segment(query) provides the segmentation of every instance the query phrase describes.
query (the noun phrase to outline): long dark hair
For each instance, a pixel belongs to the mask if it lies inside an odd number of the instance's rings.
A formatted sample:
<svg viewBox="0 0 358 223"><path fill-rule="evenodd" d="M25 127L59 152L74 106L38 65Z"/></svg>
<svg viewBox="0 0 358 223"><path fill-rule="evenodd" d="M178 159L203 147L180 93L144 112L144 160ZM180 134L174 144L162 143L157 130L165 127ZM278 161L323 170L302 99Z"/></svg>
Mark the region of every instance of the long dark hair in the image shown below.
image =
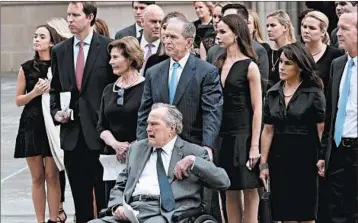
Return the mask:
<svg viewBox="0 0 358 223"><path fill-rule="evenodd" d="M231 15L224 16L221 21L222 22L226 24L230 29L237 37L236 41L239 48L242 53L256 63L258 63L257 56L254 49L252 45L252 41L250 37L250 33L248 28L247 23L243 18L238 15L234 14L229 14ZM226 51L223 55L218 58L216 62L216 66L220 69L221 69L227 57Z"/></svg>
<svg viewBox="0 0 358 223"><path fill-rule="evenodd" d="M66 39L60 35L58 33L55 29L50 26L45 24L46 25L41 25L36 28L36 30L41 27L45 28L49 31L50 35L50 42L54 45L55 45ZM33 67L38 73L37 75L39 76L40 75L39 64L41 63L38 52L35 51ZM50 53L51 55L52 46L50 49Z"/></svg>
<svg viewBox="0 0 358 223"><path fill-rule="evenodd" d="M318 76L318 72L316 64L313 58L307 49L302 43L296 42L284 46L283 49L282 53L286 56L287 59L293 61L298 66L300 70L300 74L303 82L306 86L312 86L317 87L321 89L323 89L323 84L322 79Z"/></svg>

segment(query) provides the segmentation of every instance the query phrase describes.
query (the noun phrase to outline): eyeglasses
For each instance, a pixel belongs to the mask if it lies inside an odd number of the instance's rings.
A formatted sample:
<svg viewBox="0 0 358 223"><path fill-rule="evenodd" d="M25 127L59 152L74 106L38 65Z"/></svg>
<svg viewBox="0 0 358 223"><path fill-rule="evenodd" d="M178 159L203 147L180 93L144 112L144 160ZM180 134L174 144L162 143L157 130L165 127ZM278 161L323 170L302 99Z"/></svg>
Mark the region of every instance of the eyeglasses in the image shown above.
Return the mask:
<svg viewBox="0 0 358 223"><path fill-rule="evenodd" d="M124 89L122 88L120 88L117 93L118 96L117 101L117 105L122 106L123 106L124 102Z"/></svg>

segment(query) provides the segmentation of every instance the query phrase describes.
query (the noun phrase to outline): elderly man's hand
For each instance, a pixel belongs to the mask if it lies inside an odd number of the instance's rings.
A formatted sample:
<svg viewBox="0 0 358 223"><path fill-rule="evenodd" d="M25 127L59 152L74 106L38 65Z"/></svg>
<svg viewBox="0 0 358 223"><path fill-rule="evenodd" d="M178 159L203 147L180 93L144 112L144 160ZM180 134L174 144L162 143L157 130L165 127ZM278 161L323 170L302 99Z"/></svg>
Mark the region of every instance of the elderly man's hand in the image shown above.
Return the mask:
<svg viewBox="0 0 358 223"><path fill-rule="evenodd" d="M128 220L128 219L125 215L124 213L123 206L118 206L113 214L114 219L119 220Z"/></svg>
<svg viewBox="0 0 358 223"><path fill-rule="evenodd" d="M196 158L194 155L189 155L184 158L177 163L175 168L174 170L174 174L177 179L181 180L187 177L189 177L188 169L192 167Z"/></svg>

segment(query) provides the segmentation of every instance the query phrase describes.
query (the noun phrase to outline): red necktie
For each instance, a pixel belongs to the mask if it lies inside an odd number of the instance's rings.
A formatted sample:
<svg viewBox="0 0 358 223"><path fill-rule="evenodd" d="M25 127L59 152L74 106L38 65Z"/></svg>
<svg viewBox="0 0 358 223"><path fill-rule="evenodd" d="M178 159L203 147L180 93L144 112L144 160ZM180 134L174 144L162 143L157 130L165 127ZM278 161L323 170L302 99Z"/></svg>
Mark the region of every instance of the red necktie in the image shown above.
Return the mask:
<svg viewBox="0 0 358 223"><path fill-rule="evenodd" d="M79 91L81 88L82 81L84 72L84 52L83 50L84 42L80 42L78 43L79 47L79 50L77 58L76 67L76 75L75 73L76 79L76 84Z"/></svg>

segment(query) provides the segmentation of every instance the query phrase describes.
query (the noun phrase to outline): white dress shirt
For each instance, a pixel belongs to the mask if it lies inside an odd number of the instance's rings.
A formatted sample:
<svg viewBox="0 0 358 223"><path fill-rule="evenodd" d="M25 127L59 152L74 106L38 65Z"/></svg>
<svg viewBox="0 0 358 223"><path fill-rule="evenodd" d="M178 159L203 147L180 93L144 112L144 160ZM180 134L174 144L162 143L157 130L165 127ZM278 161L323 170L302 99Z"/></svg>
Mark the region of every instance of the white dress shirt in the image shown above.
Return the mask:
<svg viewBox="0 0 358 223"><path fill-rule="evenodd" d="M186 64L190 55L190 53L187 53L183 58L178 61L175 61L171 58L170 61L169 75L168 82L168 87L169 85L171 80L171 76L173 69L173 64L176 62L178 62L180 65L181 66L177 68L177 83L179 82L181 75Z"/></svg>
<svg viewBox="0 0 358 223"><path fill-rule="evenodd" d="M157 153L155 148L153 148L153 150L148 161L147 162L139 179L135 189L132 196L143 195L160 195L160 191L157 173L156 162L157 164ZM164 146L163 146L161 155L165 171L168 176L168 171L171 158L174 147L175 141L176 143L177 136L176 136Z"/></svg>
<svg viewBox="0 0 358 223"><path fill-rule="evenodd" d="M352 68L352 74L350 82L350 86L348 98L347 102L346 113L345 121L344 121L342 137L353 138L357 138L357 84L357 57L356 55L353 59L354 64ZM349 55L348 53L348 60L345 66L341 80L340 85L339 92L341 96L341 94L342 90L347 73L348 65L348 61L352 59ZM340 97L337 105L339 106L340 102Z"/></svg>
<svg viewBox="0 0 358 223"><path fill-rule="evenodd" d="M140 30L144 29L141 27L136 23L135 22L136 33L136 37L139 38L140 36L141 35Z"/></svg>
<svg viewBox="0 0 358 223"><path fill-rule="evenodd" d="M140 47L141 45L141 47L144 51L144 58L146 58L148 51L148 47L147 45L148 43L144 36L144 34L141 39ZM160 37L159 39L151 43L152 44L154 45L151 50L152 50L152 55L156 53L158 49L160 42Z"/></svg>
<svg viewBox="0 0 358 223"><path fill-rule="evenodd" d="M84 42L83 50L84 52L84 65L86 65L86 62L88 55L89 50L93 35L93 30L91 30L91 31L84 40L83 42ZM74 43L73 47L74 57L74 66L76 70L77 56L78 58L79 48L80 47L78 43L81 41L75 37L77 36L74 36Z"/></svg>

